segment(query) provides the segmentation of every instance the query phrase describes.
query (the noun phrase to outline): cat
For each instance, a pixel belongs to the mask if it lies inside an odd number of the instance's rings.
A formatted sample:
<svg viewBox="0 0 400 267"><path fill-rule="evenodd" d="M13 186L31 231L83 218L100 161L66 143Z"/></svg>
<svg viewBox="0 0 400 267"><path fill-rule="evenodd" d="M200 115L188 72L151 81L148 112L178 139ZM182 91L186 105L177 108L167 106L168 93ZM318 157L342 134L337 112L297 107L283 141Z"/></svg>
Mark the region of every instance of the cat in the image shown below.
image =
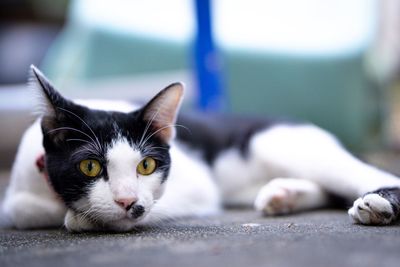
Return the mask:
<svg viewBox="0 0 400 267"><path fill-rule="evenodd" d="M11 177L2 206L2 212L12 226L18 229L32 229L64 226L70 232L99 231L129 231L140 225L147 225L187 216L204 216L218 214L224 205L237 206L252 206L263 215L272 216L325 207L331 203L331 194L354 202L348 213L353 223L381 225L392 224L400 215L400 178L362 162L350 154L333 135L312 124L269 119L221 115L178 114L185 88L180 82L169 85L143 106L139 107L123 101L102 101L98 100L72 101L62 96L36 67L31 66L32 82L42 104L41 115L25 133L21 141L11 173Z"/></svg>

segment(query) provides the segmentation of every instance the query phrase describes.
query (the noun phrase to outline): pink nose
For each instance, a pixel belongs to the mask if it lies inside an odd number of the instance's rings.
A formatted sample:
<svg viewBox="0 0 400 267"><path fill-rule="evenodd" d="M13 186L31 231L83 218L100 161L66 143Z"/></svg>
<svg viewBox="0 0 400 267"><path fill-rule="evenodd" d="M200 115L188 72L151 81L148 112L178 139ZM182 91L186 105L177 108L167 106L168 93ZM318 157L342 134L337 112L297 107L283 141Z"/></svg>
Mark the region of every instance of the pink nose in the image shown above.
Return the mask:
<svg viewBox="0 0 400 267"><path fill-rule="evenodd" d="M132 206L133 205L138 201L138 198L136 197L131 197L127 198L122 198L113 200L118 204L118 205L127 210L129 210Z"/></svg>

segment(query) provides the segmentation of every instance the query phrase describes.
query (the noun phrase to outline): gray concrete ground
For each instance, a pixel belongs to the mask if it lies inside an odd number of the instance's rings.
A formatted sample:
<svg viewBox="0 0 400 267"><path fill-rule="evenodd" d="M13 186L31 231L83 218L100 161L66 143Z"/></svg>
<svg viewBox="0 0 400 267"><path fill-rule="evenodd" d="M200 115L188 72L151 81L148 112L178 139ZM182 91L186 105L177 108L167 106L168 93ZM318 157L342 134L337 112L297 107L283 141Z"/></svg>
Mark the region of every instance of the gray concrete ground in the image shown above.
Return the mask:
<svg viewBox="0 0 400 267"><path fill-rule="evenodd" d="M20 231L9 229L0 229L0 266L118 266L139 266L143 267L168 266L227 266L231 267L240 266L322 266L326 267L335 266L379 266L396 267L400 266L400 225L385 227L369 227L350 224L345 211L330 210L309 212L290 216L271 218L263 218L256 212L245 210L230 210L220 215L204 219L183 219L173 223L166 223L156 227L138 229L134 232L121 234L98 233L80 234L71 234L62 229L27 231ZM4 179L0 179L4 187Z"/></svg>

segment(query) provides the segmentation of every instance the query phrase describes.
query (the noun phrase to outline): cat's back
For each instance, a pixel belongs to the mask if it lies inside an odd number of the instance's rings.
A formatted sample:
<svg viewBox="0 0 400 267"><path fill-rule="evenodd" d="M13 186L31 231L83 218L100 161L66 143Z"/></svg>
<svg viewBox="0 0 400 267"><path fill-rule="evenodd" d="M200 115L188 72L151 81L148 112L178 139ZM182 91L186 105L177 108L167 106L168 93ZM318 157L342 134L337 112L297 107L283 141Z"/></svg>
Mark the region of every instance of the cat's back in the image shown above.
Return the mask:
<svg viewBox="0 0 400 267"><path fill-rule="evenodd" d="M253 135L281 123L295 123L288 120L279 118L274 118L251 116L244 115L203 113L186 112L182 112L178 117L177 135L178 141L182 142L194 149L200 150L203 154L206 161L210 163L223 151L232 148L238 149L244 156L247 152L249 143Z"/></svg>

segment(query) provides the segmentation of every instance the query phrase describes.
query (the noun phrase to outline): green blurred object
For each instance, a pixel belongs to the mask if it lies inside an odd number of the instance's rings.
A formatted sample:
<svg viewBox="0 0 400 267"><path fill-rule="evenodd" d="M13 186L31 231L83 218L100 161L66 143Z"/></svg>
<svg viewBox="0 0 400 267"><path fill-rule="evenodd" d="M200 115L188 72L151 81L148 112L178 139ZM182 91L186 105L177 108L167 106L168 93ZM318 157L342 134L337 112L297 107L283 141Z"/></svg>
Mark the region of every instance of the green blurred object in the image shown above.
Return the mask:
<svg viewBox="0 0 400 267"><path fill-rule="evenodd" d="M335 133L350 148L358 150L374 144L381 125L381 106L383 98L375 84L369 79L364 68L364 56L362 52L337 57L302 57L286 55L268 54L260 55L236 52L227 52L226 59L229 76L230 101L233 112L264 114L276 116L288 116L312 122Z"/></svg>

